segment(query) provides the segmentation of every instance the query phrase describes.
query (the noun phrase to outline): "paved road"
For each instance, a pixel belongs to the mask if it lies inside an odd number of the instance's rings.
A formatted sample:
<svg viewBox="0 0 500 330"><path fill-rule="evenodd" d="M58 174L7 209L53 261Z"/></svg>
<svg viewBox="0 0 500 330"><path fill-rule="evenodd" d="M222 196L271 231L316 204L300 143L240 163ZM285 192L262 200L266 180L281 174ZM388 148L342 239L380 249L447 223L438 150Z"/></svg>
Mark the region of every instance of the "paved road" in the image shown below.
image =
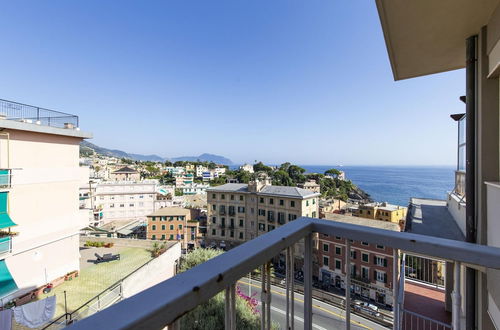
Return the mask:
<svg viewBox="0 0 500 330"><path fill-rule="evenodd" d="M313 329L321 330L338 329L345 329L345 311L332 305L327 304L313 298ZM286 325L286 291L279 287L271 286L272 297L271 306L272 321L279 324L283 330ZM378 324L351 313L351 329L367 330L368 329L388 329ZM302 329L304 324L303 303L303 295L299 293L295 293L295 329ZM252 295L257 292L256 298L260 301L260 282L252 280L250 284L247 278L243 278L237 283L241 290L248 296L250 287Z"/></svg>

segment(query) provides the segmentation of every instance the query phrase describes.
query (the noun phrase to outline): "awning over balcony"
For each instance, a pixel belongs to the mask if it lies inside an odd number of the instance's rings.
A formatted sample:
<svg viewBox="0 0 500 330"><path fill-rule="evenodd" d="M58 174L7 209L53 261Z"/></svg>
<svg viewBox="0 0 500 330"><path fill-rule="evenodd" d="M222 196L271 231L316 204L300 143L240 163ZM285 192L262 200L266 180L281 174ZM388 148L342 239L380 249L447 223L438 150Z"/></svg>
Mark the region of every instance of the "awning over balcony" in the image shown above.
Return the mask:
<svg viewBox="0 0 500 330"><path fill-rule="evenodd" d="M12 220L7 212L8 208L7 209L8 192L0 192L0 229L11 227L16 225Z"/></svg>
<svg viewBox="0 0 500 330"><path fill-rule="evenodd" d="M18 289L18 288L5 262L5 260L0 260L0 297L1 297L5 296L13 292Z"/></svg>
<svg viewBox="0 0 500 330"><path fill-rule="evenodd" d="M486 25L499 2L498 0L428 0L410 1L376 0L377 7L395 80L410 78L420 76L457 69L465 67L465 39L473 35L478 34L482 26Z"/></svg>

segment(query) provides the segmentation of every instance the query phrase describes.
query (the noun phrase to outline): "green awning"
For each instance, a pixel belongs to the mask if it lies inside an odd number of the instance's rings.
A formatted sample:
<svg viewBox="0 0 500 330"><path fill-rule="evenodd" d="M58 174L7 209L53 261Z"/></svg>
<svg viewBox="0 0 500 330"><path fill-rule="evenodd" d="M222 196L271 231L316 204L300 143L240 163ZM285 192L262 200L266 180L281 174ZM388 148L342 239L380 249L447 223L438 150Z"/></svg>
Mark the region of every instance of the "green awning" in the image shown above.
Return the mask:
<svg viewBox="0 0 500 330"><path fill-rule="evenodd" d="M11 227L16 225L12 220L8 214L7 211L8 210L7 205L8 192L0 192L0 229Z"/></svg>
<svg viewBox="0 0 500 330"><path fill-rule="evenodd" d="M13 278L6 265L5 260L0 260L0 297L2 297L7 295L17 290L18 288Z"/></svg>

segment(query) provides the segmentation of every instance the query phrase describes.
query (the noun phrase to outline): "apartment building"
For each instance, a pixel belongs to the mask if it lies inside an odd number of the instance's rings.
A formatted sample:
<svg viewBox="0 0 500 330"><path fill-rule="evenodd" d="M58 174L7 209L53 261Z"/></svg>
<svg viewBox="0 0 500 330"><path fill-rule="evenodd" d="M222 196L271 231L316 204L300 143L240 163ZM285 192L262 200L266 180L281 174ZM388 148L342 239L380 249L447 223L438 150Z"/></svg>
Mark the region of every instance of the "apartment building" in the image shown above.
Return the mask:
<svg viewBox="0 0 500 330"><path fill-rule="evenodd" d="M494 247L500 247L500 223L497 218L500 211L500 140L499 136L500 100L499 80L500 72L500 2L496 0L447 2L426 1L408 2L403 6L393 1L377 0L377 6L394 78L400 80L465 68L464 83L466 95L456 98L457 107L463 106L465 117L453 119L461 121L462 134L459 143L458 163L456 175L458 190L448 198L448 208L453 215L467 242ZM455 315L454 326L464 325L466 329L500 329L500 271L460 266L460 290L454 294L461 296L461 315Z"/></svg>
<svg viewBox="0 0 500 330"><path fill-rule="evenodd" d="M193 174L187 173L189 174L180 174L175 176L175 186L178 187L179 187L191 184L194 182L194 178Z"/></svg>
<svg viewBox="0 0 500 330"><path fill-rule="evenodd" d="M406 218L407 212L408 211L407 207L404 207L383 202L382 203L374 202L360 205L356 208L352 208L353 213L352 214L353 216L376 220L398 223Z"/></svg>
<svg viewBox="0 0 500 330"><path fill-rule="evenodd" d="M254 173L253 165L249 164L245 164L239 167L239 169L243 171L249 172L250 173Z"/></svg>
<svg viewBox="0 0 500 330"><path fill-rule="evenodd" d="M303 189L309 190L313 192L320 193L320 185L314 180L309 180L306 182L298 185L298 186Z"/></svg>
<svg viewBox="0 0 500 330"><path fill-rule="evenodd" d="M351 241L350 255L351 259L351 266L349 270L351 277L351 293L372 301L389 306L393 306L393 249L380 244L372 244L365 242ZM346 241L343 237L319 234L318 245L315 251L318 263L317 276L324 286L345 289L346 267L345 263ZM334 214L328 214L326 219L328 220L366 226L400 232L398 224L389 222L373 221L366 219Z"/></svg>
<svg viewBox="0 0 500 330"><path fill-rule="evenodd" d="M200 230L199 229L199 222L195 220L192 220L192 210L179 207L164 207L147 216L147 231L146 235L147 239L156 240L180 241L183 249L191 249L199 247Z"/></svg>
<svg viewBox="0 0 500 330"><path fill-rule="evenodd" d="M279 226L303 216L318 217L318 198L320 194L296 187L271 185L267 178L249 182L249 184L237 184L231 183L207 189L208 217L207 243L224 247L232 247L272 230Z"/></svg>
<svg viewBox="0 0 500 330"><path fill-rule="evenodd" d="M121 168L110 173L110 177L109 175L111 181L139 181L140 179L140 173L136 170L130 167L126 166Z"/></svg>
<svg viewBox="0 0 500 330"><path fill-rule="evenodd" d="M82 176L88 175L88 169L79 167L79 143L92 135L76 129L79 117L8 101L0 100L0 129L0 170L0 307L25 293L31 297L31 292L72 271L79 270L79 230L87 225L88 219L81 216L77 197ZM31 119L19 120L20 116L30 114ZM44 114L43 118L37 116L42 110Z"/></svg>
<svg viewBox="0 0 500 330"><path fill-rule="evenodd" d="M200 165L197 165L196 167L195 174L197 178L199 178L203 177L203 172L207 172L208 170L208 168L204 166Z"/></svg>
<svg viewBox="0 0 500 330"><path fill-rule="evenodd" d="M95 210L103 214L101 220L105 223L112 220L123 219L145 218L146 216L154 211L154 205L156 198L156 192L158 183L157 180L145 180L137 182L127 181L102 182L95 185L93 195L93 201Z"/></svg>

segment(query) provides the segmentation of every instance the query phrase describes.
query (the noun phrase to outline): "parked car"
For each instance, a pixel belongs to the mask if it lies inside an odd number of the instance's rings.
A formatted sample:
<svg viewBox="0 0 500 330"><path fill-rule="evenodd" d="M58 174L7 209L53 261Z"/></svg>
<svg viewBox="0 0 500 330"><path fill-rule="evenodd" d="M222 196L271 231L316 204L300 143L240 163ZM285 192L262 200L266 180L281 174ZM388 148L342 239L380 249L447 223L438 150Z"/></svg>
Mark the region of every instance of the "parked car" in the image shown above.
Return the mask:
<svg viewBox="0 0 500 330"><path fill-rule="evenodd" d="M376 317L379 317L380 315L378 307L372 304L366 302L356 301L353 305L354 309L359 312L365 313Z"/></svg>

